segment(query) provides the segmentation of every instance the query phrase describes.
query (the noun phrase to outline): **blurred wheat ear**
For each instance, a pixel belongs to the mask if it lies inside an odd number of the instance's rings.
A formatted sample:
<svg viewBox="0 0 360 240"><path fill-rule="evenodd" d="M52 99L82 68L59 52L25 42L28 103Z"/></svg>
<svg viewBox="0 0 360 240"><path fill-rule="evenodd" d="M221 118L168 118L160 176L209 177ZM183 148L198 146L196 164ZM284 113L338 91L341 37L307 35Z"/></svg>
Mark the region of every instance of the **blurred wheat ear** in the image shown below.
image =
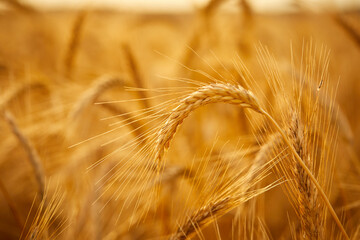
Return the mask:
<svg viewBox="0 0 360 240"><path fill-rule="evenodd" d="M73 74L74 66L79 49L80 46L83 29L87 19L88 14L89 14L87 10L82 10L77 14L71 30L71 33L66 52L63 64L64 66L64 75L69 78L71 78Z"/></svg>
<svg viewBox="0 0 360 240"><path fill-rule="evenodd" d="M4 118L7 122L8 123L11 130L18 140L26 152L31 165L34 171L35 177L37 181L38 185L39 193L42 200L44 196L45 186L45 175L41 160L35 148L34 147L21 131L15 121L14 118L10 112L6 111L4 114Z"/></svg>

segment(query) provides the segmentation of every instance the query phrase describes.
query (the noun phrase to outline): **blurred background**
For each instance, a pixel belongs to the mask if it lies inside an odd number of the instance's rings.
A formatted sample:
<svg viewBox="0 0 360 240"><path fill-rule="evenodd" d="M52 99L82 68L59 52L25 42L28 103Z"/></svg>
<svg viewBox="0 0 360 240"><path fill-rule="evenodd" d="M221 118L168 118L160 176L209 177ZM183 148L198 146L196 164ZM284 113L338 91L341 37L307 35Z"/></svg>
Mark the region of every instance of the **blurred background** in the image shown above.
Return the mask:
<svg viewBox="0 0 360 240"><path fill-rule="evenodd" d="M66 0L60 1L54 0L50 1L44 0L24 0L18 2L32 6L39 9L49 10L70 9L76 9L90 7L106 9L121 10L141 12L163 12L168 13L192 12L197 8L206 5L211 0L176 0L172 1L160 0L151 1L143 0L105 0L101 1L91 0L82 0L74 1ZM294 3L295 2L312 6L316 8L332 8L348 10L352 10L358 8L360 4L358 0L280 0L268 1L266 0L254 0L249 1L254 11L261 12L273 12L271 11L282 12L298 10L294 7ZM236 0L232 0L227 4L228 6L236 4ZM6 0L2 5L11 2L11 0Z"/></svg>

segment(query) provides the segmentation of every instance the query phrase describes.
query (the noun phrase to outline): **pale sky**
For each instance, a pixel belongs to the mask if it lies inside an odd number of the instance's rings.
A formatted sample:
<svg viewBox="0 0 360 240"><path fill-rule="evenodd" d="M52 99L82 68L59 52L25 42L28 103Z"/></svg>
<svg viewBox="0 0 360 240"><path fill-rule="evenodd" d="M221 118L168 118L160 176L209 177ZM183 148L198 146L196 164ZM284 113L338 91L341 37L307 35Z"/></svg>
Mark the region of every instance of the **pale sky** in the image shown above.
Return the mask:
<svg viewBox="0 0 360 240"><path fill-rule="evenodd" d="M73 8L90 7L102 7L114 9L124 9L134 11L146 11L169 12L186 12L194 10L196 6L200 6L209 1L207 0L22 0L23 2L28 3L34 6L46 9ZM255 10L263 12L270 11L285 11L297 0L247 0L253 6ZM318 8L323 6L332 7L348 8L355 7L360 8L360 0L300 0L310 7ZM229 0L229 5L236 4L236 0Z"/></svg>

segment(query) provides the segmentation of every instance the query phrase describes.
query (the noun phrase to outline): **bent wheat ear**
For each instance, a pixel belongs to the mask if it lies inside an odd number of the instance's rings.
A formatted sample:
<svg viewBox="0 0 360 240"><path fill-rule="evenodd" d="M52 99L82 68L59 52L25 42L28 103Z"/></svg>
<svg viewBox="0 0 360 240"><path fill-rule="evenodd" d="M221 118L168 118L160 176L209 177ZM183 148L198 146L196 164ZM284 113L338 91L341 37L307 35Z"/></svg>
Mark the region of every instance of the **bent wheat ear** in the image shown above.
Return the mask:
<svg viewBox="0 0 360 240"><path fill-rule="evenodd" d="M159 173L163 164L162 159L165 151L169 146L172 139L175 134L177 129L187 116L193 111L202 106L212 103L226 103L238 105L245 108L249 108L265 116L267 120L271 123L281 136L299 165L308 176L320 194L324 202L342 233L347 240L349 238L343 226L320 184L319 183L297 152L288 137L283 130L270 114L262 108L256 98L251 91L245 89L239 85L226 84L222 83L216 83L203 86L180 101L180 104L172 110L169 116L156 135L155 150L155 161L157 161L157 169Z"/></svg>
<svg viewBox="0 0 360 240"><path fill-rule="evenodd" d="M211 84L200 88L182 100L178 106L172 110L170 115L162 128L158 131L156 139L156 149L155 157L160 167L164 153L164 152L168 147L179 126L190 113L196 109L202 106L213 103L227 103L237 105L246 108L250 108L260 113L260 107L257 100L251 91L245 89L239 85L235 85L219 83Z"/></svg>

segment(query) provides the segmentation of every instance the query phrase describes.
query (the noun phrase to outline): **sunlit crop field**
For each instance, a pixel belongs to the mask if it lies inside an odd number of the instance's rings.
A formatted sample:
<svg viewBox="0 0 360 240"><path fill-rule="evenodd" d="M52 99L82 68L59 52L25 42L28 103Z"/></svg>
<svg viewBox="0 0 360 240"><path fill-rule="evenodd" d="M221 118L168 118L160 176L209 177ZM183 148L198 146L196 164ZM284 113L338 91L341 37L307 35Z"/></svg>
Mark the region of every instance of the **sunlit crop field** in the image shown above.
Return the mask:
<svg viewBox="0 0 360 240"><path fill-rule="evenodd" d="M214 0L194 13L160 14L88 9L77 11L43 11L11 4L9 10L0 12L0 227L0 239L321 239L360 239L360 71L360 11L316 11L300 6L295 13L256 13L246 1L234 5L234 12L222 9L223 0Z"/></svg>

